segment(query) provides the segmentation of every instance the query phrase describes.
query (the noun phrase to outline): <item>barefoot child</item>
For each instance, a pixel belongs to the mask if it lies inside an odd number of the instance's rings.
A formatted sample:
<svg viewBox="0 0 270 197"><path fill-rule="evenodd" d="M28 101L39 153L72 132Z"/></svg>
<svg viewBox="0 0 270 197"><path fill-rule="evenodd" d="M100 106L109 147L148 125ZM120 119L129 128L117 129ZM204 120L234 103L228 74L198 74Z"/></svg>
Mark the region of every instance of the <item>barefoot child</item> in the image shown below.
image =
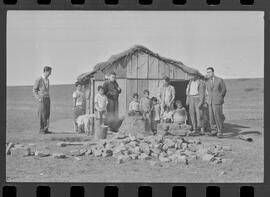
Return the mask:
<svg viewBox="0 0 270 197"><path fill-rule="evenodd" d="M152 97L152 102L151 117L151 128L154 134L158 133L157 132L157 124L160 123L160 119L161 107L159 103L158 104L158 99L156 97Z"/></svg>
<svg viewBox="0 0 270 197"><path fill-rule="evenodd" d="M108 101L106 95L104 94L104 90L103 86L98 86L98 92L95 96L95 114L97 126L100 125L102 125L104 122L105 116L107 111L107 107Z"/></svg>
<svg viewBox="0 0 270 197"><path fill-rule="evenodd" d="M85 110L86 98L84 92L82 90L82 85L78 82L75 83L76 89L76 91L72 93L73 101L73 107L74 111L73 116L74 132L78 132L78 126L76 121L79 116L85 114Z"/></svg>
<svg viewBox="0 0 270 197"><path fill-rule="evenodd" d="M151 99L149 97L149 92L148 90L144 90L144 97L141 98L140 103L140 110L142 113L143 117L145 121L145 131L149 131L151 128L151 122L150 115L152 104Z"/></svg>

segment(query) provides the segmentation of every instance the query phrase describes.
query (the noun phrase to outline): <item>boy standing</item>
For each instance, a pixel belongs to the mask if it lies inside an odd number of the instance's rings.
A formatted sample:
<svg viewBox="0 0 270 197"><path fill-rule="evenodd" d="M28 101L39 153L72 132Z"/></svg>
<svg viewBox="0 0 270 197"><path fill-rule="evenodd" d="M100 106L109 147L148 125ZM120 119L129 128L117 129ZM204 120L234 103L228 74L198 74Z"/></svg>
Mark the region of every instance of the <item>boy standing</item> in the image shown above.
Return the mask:
<svg viewBox="0 0 270 197"><path fill-rule="evenodd" d="M102 125L104 122L105 117L107 110L108 100L105 94L104 95L104 90L103 86L98 86L98 92L95 97L95 105L96 117L98 125Z"/></svg>
<svg viewBox="0 0 270 197"><path fill-rule="evenodd" d="M148 131L150 130L151 126L150 114L152 105L151 99L149 97L149 92L148 90L144 90L143 93L144 93L144 97L141 98L140 103L140 109L143 115L143 117L145 121L145 130Z"/></svg>
<svg viewBox="0 0 270 197"><path fill-rule="evenodd" d="M153 106L152 104L151 117L151 128L154 134L156 134L157 130L157 126L159 122L160 124L160 118L161 108L159 102L158 104L158 99L156 97L152 97L152 102Z"/></svg>
<svg viewBox="0 0 270 197"><path fill-rule="evenodd" d="M52 68L48 66L45 66L43 69L43 75L36 80L33 87L33 93L34 97L39 101L38 115L40 123L40 128L39 133L41 134L45 134L50 133L48 130L49 126L50 108L50 103L49 84L49 77L51 74Z"/></svg>

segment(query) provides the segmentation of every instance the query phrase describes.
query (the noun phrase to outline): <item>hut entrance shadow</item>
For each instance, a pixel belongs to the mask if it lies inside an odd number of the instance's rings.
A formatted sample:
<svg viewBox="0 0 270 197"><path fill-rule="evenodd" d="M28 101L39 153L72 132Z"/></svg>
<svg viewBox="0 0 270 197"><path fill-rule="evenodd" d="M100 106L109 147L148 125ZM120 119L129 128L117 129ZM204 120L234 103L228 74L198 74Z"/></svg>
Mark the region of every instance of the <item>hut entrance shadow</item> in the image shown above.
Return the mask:
<svg viewBox="0 0 270 197"><path fill-rule="evenodd" d="M237 124L231 123L224 123L224 128L223 130L224 138L231 138L236 137L240 135L244 135L255 134L260 135L261 133L260 131L250 130L246 130L252 127Z"/></svg>

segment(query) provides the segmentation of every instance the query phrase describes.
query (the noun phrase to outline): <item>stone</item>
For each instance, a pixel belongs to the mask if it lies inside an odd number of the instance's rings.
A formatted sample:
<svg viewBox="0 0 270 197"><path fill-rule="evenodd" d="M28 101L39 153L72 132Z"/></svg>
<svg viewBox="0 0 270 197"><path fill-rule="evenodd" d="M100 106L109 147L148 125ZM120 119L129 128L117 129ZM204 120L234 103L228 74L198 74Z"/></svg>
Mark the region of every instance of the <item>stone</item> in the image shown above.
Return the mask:
<svg viewBox="0 0 270 197"><path fill-rule="evenodd" d="M124 163L124 162L129 160L130 159L129 156L125 155L118 155L117 160L118 165L119 164Z"/></svg>
<svg viewBox="0 0 270 197"><path fill-rule="evenodd" d="M159 154L157 153L151 153L151 156L154 157L159 157Z"/></svg>
<svg viewBox="0 0 270 197"><path fill-rule="evenodd" d="M31 149L28 147L24 147L20 148L13 148L11 152L11 155L14 156L23 156L21 157L33 155L31 152Z"/></svg>
<svg viewBox="0 0 270 197"><path fill-rule="evenodd" d="M138 158L141 160L148 160L152 158L150 157L148 157L150 156L144 153L142 153Z"/></svg>
<svg viewBox="0 0 270 197"><path fill-rule="evenodd" d="M11 148L15 147L14 146L14 144L10 142L7 144L6 150L6 154L9 155L11 154Z"/></svg>
<svg viewBox="0 0 270 197"><path fill-rule="evenodd" d="M79 151L81 150L71 150L69 153L70 156L80 156L83 154Z"/></svg>
<svg viewBox="0 0 270 197"><path fill-rule="evenodd" d="M66 155L62 153L55 153L51 155L53 156L51 157L58 159L66 158Z"/></svg>
<svg viewBox="0 0 270 197"><path fill-rule="evenodd" d="M186 150L188 146L188 144L183 142L181 145L181 149Z"/></svg>
<svg viewBox="0 0 270 197"><path fill-rule="evenodd" d="M131 154L130 157L132 160L137 160L138 159L138 155L136 154Z"/></svg>
<svg viewBox="0 0 270 197"><path fill-rule="evenodd" d="M168 157L159 156L159 160L162 162L170 162L172 160Z"/></svg>
<svg viewBox="0 0 270 197"><path fill-rule="evenodd" d="M205 161L210 162L214 157L214 156L210 154L206 154L202 156L202 160Z"/></svg>
<svg viewBox="0 0 270 197"><path fill-rule="evenodd" d="M232 149L231 145L225 145L227 146L222 146L222 149L225 151L232 151Z"/></svg>
<svg viewBox="0 0 270 197"><path fill-rule="evenodd" d="M169 147L167 146L169 145L165 144L162 146L163 151L167 151Z"/></svg>
<svg viewBox="0 0 270 197"><path fill-rule="evenodd" d="M46 157L50 156L50 152L45 150L46 151L37 151L39 150L35 151L35 156L40 157Z"/></svg>
<svg viewBox="0 0 270 197"><path fill-rule="evenodd" d="M144 139L144 135L141 133L137 133L136 136L138 139Z"/></svg>
<svg viewBox="0 0 270 197"><path fill-rule="evenodd" d="M80 156L86 155L85 154L88 150L84 148L85 149L80 149L79 152L80 152Z"/></svg>
<svg viewBox="0 0 270 197"><path fill-rule="evenodd" d="M102 153L103 158L104 157L111 157L113 155L113 151L108 149L106 150Z"/></svg>
<svg viewBox="0 0 270 197"><path fill-rule="evenodd" d="M170 155L174 154L175 153L175 149L171 148L170 147L167 151L167 154Z"/></svg>
<svg viewBox="0 0 270 197"><path fill-rule="evenodd" d="M85 155L91 155L93 153L92 150L93 149L88 149L85 153Z"/></svg>
<svg viewBox="0 0 270 197"><path fill-rule="evenodd" d="M149 161L149 164L154 167L162 167L161 163L157 161Z"/></svg>
<svg viewBox="0 0 270 197"><path fill-rule="evenodd" d="M175 146L175 142L174 141L170 139L166 139L165 141L164 139L164 146L165 144L169 147L167 148L174 148Z"/></svg>
<svg viewBox="0 0 270 197"><path fill-rule="evenodd" d="M100 149L94 149L93 154L97 157L103 156L102 155L102 150Z"/></svg>

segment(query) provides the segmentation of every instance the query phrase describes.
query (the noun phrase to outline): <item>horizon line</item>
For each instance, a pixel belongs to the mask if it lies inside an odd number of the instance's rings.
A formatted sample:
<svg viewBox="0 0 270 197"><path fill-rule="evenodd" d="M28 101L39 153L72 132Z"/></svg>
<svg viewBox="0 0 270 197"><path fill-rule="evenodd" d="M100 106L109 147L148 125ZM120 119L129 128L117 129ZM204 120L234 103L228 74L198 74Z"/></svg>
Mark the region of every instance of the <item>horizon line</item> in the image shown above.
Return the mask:
<svg viewBox="0 0 270 197"><path fill-rule="evenodd" d="M264 77L242 77L238 78L222 78L225 80L240 79L264 79ZM29 86L33 86L33 84L28 84L20 85L16 84L18 85L6 85L6 87L18 87ZM74 85L74 83L59 83L55 84L50 84L51 86L64 85Z"/></svg>

